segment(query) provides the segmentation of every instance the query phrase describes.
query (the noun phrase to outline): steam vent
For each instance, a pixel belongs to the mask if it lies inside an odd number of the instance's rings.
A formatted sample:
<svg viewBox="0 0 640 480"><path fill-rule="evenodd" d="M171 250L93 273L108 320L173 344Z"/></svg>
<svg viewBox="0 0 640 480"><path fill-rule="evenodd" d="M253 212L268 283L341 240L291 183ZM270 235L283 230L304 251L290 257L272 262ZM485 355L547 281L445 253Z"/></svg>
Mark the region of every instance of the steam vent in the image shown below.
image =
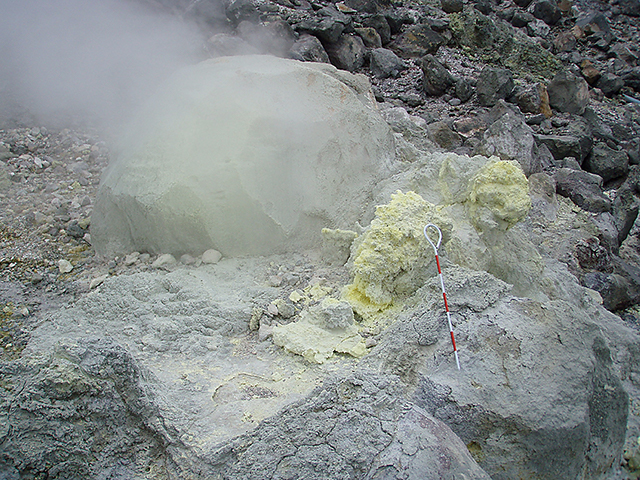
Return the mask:
<svg viewBox="0 0 640 480"><path fill-rule="evenodd" d="M391 130L378 113L366 77L339 71L331 65L306 63L267 56L218 57L185 69L175 75L158 91L131 127L117 157L103 177L92 221L92 238L97 252L108 255L144 250L151 253L198 254L214 247L226 256L285 252L319 244L322 227L339 228L352 227L362 216L373 186L389 172L394 158L394 142Z"/></svg>

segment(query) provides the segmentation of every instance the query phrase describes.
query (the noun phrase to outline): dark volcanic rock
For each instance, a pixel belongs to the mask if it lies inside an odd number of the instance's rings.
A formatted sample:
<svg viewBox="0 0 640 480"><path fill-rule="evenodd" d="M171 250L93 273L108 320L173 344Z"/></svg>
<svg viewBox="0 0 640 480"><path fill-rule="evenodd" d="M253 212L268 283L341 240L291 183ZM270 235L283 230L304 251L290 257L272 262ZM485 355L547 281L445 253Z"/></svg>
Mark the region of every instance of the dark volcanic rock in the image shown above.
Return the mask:
<svg viewBox="0 0 640 480"><path fill-rule="evenodd" d="M427 127L429 137L435 144L448 151L452 151L461 146L463 142L462 136L455 132L443 121L439 121L429 124Z"/></svg>
<svg viewBox="0 0 640 480"><path fill-rule="evenodd" d="M249 21L255 23L259 22L260 11L257 5L250 0L236 0L236 1L229 3L226 9L226 17L236 26L243 21Z"/></svg>
<svg viewBox="0 0 640 480"><path fill-rule="evenodd" d="M455 80L446 68L432 55L426 55L425 57L421 58L419 63L423 72L423 86L424 90L428 95L437 96L442 95L448 88L454 84Z"/></svg>
<svg viewBox="0 0 640 480"><path fill-rule="evenodd" d="M331 63L329 57L320 41L317 37L307 34L303 34L292 46L289 52L289 56L294 59L301 61Z"/></svg>
<svg viewBox="0 0 640 480"><path fill-rule="evenodd" d="M618 94L623 87L625 83L623 79L615 74L609 73L605 73L597 80L596 86L607 96L612 96Z"/></svg>
<svg viewBox="0 0 640 480"><path fill-rule="evenodd" d="M359 36L344 34L340 38L336 43L327 46L326 50L332 64L341 69L353 72L364 65L366 57L366 48L362 40Z"/></svg>
<svg viewBox="0 0 640 480"><path fill-rule="evenodd" d="M391 2L387 0L345 0L345 4L349 7L360 12L364 12L374 14L378 12L379 10L388 8Z"/></svg>
<svg viewBox="0 0 640 480"><path fill-rule="evenodd" d="M513 99L512 99L518 106L522 112L537 114L542 114L546 117L551 117L552 113L549 104L549 98L547 90L545 86L539 83L523 86L515 87L512 95Z"/></svg>
<svg viewBox="0 0 640 480"><path fill-rule="evenodd" d="M625 143L624 147L629 157L629 161L630 165L636 165L640 164L640 138L636 137Z"/></svg>
<svg viewBox="0 0 640 480"><path fill-rule="evenodd" d="M593 136L596 140L599 139L605 141L610 141L614 140L613 130L611 128L592 108L588 107L583 114L582 117L586 121Z"/></svg>
<svg viewBox="0 0 640 480"><path fill-rule="evenodd" d="M600 243L599 239L595 237L590 237L578 242L575 247L575 256L581 269L588 271L597 271L606 273L610 273L614 270L611 264L611 256L608 249Z"/></svg>
<svg viewBox="0 0 640 480"><path fill-rule="evenodd" d="M511 94L514 88L513 76L509 70L487 66L481 72L477 82L476 89L479 103L484 106L493 106L501 99L507 99Z"/></svg>
<svg viewBox="0 0 640 480"><path fill-rule="evenodd" d="M594 66L590 60L585 59L580 63L581 73L585 79L590 85L595 86L597 82L601 76L601 72Z"/></svg>
<svg viewBox="0 0 640 480"><path fill-rule="evenodd" d="M567 32L562 32L557 35L553 42L556 52L569 52L575 49L577 44L577 39L571 31L565 31Z"/></svg>
<svg viewBox="0 0 640 480"><path fill-rule="evenodd" d="M625 151L618 150L614 150L604 143L598 142L593 148L590 154L584 161L583 168L589 172L597 174L602 178L604 182L625 176L629 168L629 162L628 157Z"/></svg>
<svg viewBox="0 0 640 480"><path fill-rule="evenodd" d="M601 33L606 37L611 37L611 28L607 17L602 13L598 11L592 11L579 16L575 24L584 34L588 36Z"/></svg>
<svg viewBox="0 0 640 480"><path fill-rule="evenodd" d="M455 97L464 102L468 101L472 96L474 92L473 86L471 85L470 81L464 78L465 77L461 77L455 80Z"/></svg>
<svg viewBox="0 0 640 480"><path fill-rule="evenodd" d="M326 16L315 16L317 17L308 18L304 20L296 25L296 30L301 33L307 33L316 36L322 41L331 44L337 42L344 31L346 26L344 22L335 20L336 19Z"/></svg>
<svg viewBox="0 0 640 480"><path fill-rule="evenodd" d="M583 158L581 145L579 140L577 137L566 135L536 135L535 137L536 141L547 146L547 147L555 159L561 159L566 157Z"/></svg>
<svg viewBox="0 0 640 480"><path fill-rule="evenodd" d="M531 13L524 11L520 11L516 11L511 19L511 24L515 27L520 28L525 27L528 23L532 22L535 18Z"/></svg>
<svg viewBox="0 0 640 480"><path fill-rule="evenodd" d="M391 29L389 23L384 15L380 14L377 14L366 17L362 22L363 26L368 27L374 28L379 35L383 46L388 44L391 39Z"/></svg>
<svg viewBox="0 0 640 480"><path fill-rule="evenodd" d="M445 39L431 28L428 24L421 24L411 26L400 35L391 45L391 49L395 51L398 55L404 58L412 58L421 57L430 54L435 54L441 45L445 44Z"/></svg>
<svg viewBox="0 0 640 480"><path fill-rule="evenodd" d="M382 48L371 50L370 57L370 67L371 71L377 78L398 77L401 71L407 68L402 59L397 56L393 51Z"/></svg>
<svg viewBox="0 0 640 480"><path fill-rule="evenodd" d="M565 70L556 75L547 87L551 107L561 112L573 113L579 115L583 113L589 102L589 93L588 86L585 80L574 75Z"/></svg>
<svg viewBox="0 0 640 480"><path fill-rule="evenodd" d="M354 29L363 41L366 47L371 48L382 48L382 41L380 36L374 28L370 27L359 27Z"/></svg>
<svg viewBox="0 0 640 480"><path fill-rule="evenodd" d="M534 3L532 10L533 15L537 18L544 21L547 25L554 25L560 20L561 16L561 12L558 7L556 2L549 0L539 0Z"/></svg>
<svg viewBox="0 0 640 480"><path fill-rule="evenodd" d="M623 14L638 17L640 16L640 0L618 0L617 4Z"/></svg>
<svg viewBox="0 0 640 480"><path fill-rule="evenodd" d="M580 170L574 170L566 168L561 168L556 171L554 176L556 183L556 190L558 194L569 198L577 205L584 209L595 213L611 211L611 202L602 192L602 179L600 176Z"/></svg>
<svg viewBox="0 0 640 480"><path fill-rule="evenodd" d="M624 81L626 86L635 90L635 91L640 93L640 66L632 69L622 74L622 77Z"/></svg>
<svg viewBox="0 0 640 480"><path fill-rule="evenodd" d="M450 13L459 12L463 10L464 2L461 0L441 0L441 7L445 13Z"/></svg>
<svg viewBox="0 0 640 480"><path fill-rule="evenodd" d="M581 281L582 285L598 292L601 296L603 300L603 305L607 310L614 311L624 308L630 305L631 299L628 293L630 286L629 281L622 276L615 274L608 274L600 272L591 272L584 275Z"/></svg>
<svg viewBox="0 0 640 480"><path fill-rule="evenodd" d="M626 239L638 216L639 206L640 201L634 194L634 190L629 184L625 183L617 190L615 198L613 202L612 211L615 226L618 231L618 246Z"/></svg>

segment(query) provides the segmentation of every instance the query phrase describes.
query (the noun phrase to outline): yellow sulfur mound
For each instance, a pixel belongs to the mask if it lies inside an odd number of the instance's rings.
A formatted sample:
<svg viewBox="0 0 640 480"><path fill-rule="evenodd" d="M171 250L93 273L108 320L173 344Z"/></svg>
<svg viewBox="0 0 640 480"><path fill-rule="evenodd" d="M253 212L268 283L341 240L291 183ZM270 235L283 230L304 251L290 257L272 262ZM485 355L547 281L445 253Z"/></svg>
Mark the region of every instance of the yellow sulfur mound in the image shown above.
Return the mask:
<svg viewBox="0 0 640 480"><path fill-rule="evenodd" d="M468 203L470 219L474 226L480 230L486 230L487 212L491 213L494 220L504 231L523 219L531 209L528 181L522 170L515 161L497 161L485 165L480 169L471 182Z"/></svg>
<svg viewBox="0 0 640 480"><path fill-rule="evenodd" d="M427 264L433 260L433 249L426 240L423 233L424 226L428 223L436 223L442 230L446 242L452 229L452 222L438 207L426 201L419 195L413 192L403 193L399 191L392 197L390 204L377 207L375 218L366 232L356 240L352 252L352 262L351 267L354 278L353 282L344 288L343 297L367 323L372 323L379 313L400 304L402 298L412 294L422 285L427 273Z"/></svg>

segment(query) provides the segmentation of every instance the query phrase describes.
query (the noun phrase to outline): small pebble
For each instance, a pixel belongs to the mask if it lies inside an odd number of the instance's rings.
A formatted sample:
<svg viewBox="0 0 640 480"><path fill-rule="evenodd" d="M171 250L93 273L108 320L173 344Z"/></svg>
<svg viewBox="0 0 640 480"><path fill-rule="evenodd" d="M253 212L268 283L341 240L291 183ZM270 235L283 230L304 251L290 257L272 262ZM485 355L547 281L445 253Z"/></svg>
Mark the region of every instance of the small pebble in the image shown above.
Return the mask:
<svg viewBox="0 0 640 480"><path fill-rule="evenodd" d="M287 319L292 317L296 314L293 305L289 304L284 300L279 298L279 299L274 300L273 304L277 309L278 313L282 318Z"/></svg>
<svg viewBox="0 0 640 480"><path fill-rule="evenodd" d="M222 254L218 251L214 249L209 249L202 254L202 262L206 264L217 264L220 260L222 258Z"/></svg>
<svg viewBox="0 0 640 480"><path fill-rule="evenodd" d="M89 287L90 291L91 290L97 287L103 283L109 275L105 274L98 277L91 279Z"/></svg>
<svg viewBox="0 0 640 480"><path fill-rule="evenodd" d="M191 265L195 264L196 260L194 257L188 254L183 254L180 258L180 262L185 265Z"/></svg>
<svg viewBox="0 0 640 480"><path fill-rule="evenodd" d="M124 262L125 266L129 266L134 264L139 260L140 254L139 252L133 252L125 256Z"/></svg>
<svg viewBox="0 0 640 480"><path fill-rule="evenodd" d="M258 331L258 335L259 341L263 341L272 336L274 327L272 325L268 325L263 323L261 323L259 328Z"/></svg>
<svg viewBox="0 0 640 480"><path fill-rule="evenodd" d="M62 259L58 261L58 266L60 273L64 274L67 273L71 272L73 270L73 266L68 260Z"/></svg>
<svg viewBox="0 0 640 480"><path fill-rule="evenodd" d="M268 305L267 310L267 311L270 315L275 316L279 314L278 307L273 303L272 303Z"/></svg>
<svg viewBox="0 0 640 480"><path fill-rule="evenodd" d="M152 263L152 267L157 268L170 265L177 263L175 258L173 255L169 254L162 254Z"/></svg>

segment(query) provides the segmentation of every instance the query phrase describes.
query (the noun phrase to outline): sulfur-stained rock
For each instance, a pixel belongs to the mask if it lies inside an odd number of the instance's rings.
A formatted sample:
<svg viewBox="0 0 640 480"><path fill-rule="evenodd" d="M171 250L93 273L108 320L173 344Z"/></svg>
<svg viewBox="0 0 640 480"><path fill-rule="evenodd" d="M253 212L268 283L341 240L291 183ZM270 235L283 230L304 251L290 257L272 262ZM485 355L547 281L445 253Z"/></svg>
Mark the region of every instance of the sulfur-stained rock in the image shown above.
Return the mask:
<svg viewBox="0 0 640 480"><path fill-rule="evenodd" d="M585 290L576 285L582 292L583 307L575 307L569 302L539 302L515 298L503 292L487 299L490 305L479 314L462 302L452 305L462 371L457 371L445 320L437 317L431 306L438 307L440 286L435 282L423 291L424 299L414 311L402 317L367 359L387 371L396 371L392 358L406 358L402 371L411 371L418 384L414 399L420 406L450 426L464 441L479 464L495 479L525 478L540 479L560 477L573 478L581 472L588 472L588 478L607 478L616 469L624 439L627 420L628 398L625 387L615 372L616 354L625 358L638 357L634 351L638 336L589 298ZM446 269L444 274L452 279L448 297L452 303L456 300L460 276ZM437 343L431 345L423 340L436 333ZM481 289L490 290L493 286L488 278Z"/></svg>
<svg viewBox="0 0 640 480"><path fill-rule="evenodd" d="M500 161L485 165L474 177L470 185L469 201L468 205L471 222L481 231L486 230L487 217L484 215L487 210L492 214L492 219L500 225L500 229L505 230L522 220L530 210L531 204L527 179L516 162Z"/></svg>
<svg viewBox="0 0 640 480"><path fill-rule="evenodd" d="M353 244L350 265L353 276L353 282L345 287L342 295L365 320L372 321L379 312L398 306L402 299L420 287L426 275L426 267L433 259L433 254L423 232L424 226L428 223L435 223L442 229L445 241L448 241L452 225L450 220L434 205L429 203L414 192L401 193L400 191L393 195L390 204L377 207L376 216L366 232Z"/></svg>
<svg viewBox="0 0 640 480"><path fill-rule="evenodd" d="M495 20L474 8L449 14L450 28L454 39L459 46L481 55L485 61L505 66L515 73L525 73L538 75L550 78L560 69L561 63L552 53L545 50L525 33L521 32L505 22Z"/></svg>
<svg viewBox="0 0 640 480"><path fill-rule="evenodd" d="M288 351L302 356L309 362L321 364L333 356L335 352L348 354L357 357L362 357L367 351L364 340L359 334L359 329L354 323L353 311L348 303L328 297L318 306L313 307L303 313L298 321L273 328L273 342Z"/></svg>

